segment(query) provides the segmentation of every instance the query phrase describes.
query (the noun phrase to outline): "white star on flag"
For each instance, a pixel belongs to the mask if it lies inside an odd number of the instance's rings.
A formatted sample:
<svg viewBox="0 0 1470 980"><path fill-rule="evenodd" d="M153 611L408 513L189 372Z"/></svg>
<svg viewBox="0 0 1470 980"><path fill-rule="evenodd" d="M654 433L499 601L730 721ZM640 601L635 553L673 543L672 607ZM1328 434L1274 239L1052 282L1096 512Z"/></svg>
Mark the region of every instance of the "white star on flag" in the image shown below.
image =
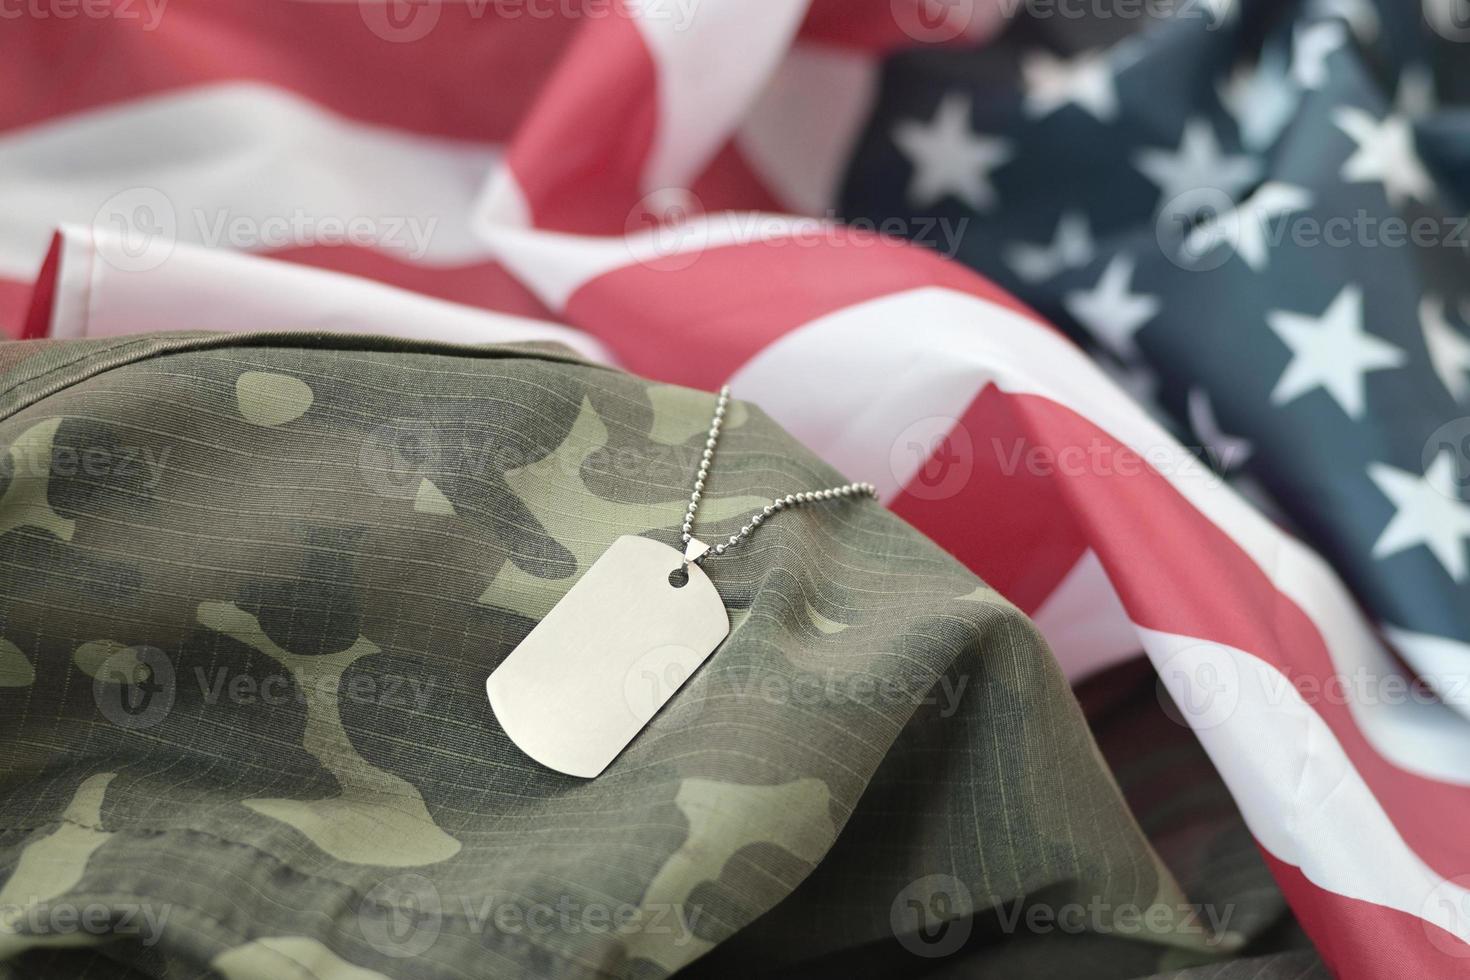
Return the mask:
<svg viewBox="0 0 1470 980"><path fill-rule="evenodd" d="M1026 89L1024 111L1030 118L1042 118L1069 104L1074 104L1087 111L1100 121L1107 122L1117 117L1118 101L1113 71L1105 52L1091 51L1082 53L1069 60L1059 58L1047 51L1034 51L1026 55L1022 65L1022 73Z"/></svg>
<svg viewBox="0 0 1470 980"><path fill-rule="evenodd" d="M1272 404L1285 404L1319 387L1324 388L1351 418L1360 418L1365 408L1365 374L1370 371L1399 367L1407 362L1404 350L1366 332L1363 327L1363 298L1360 286L1348 285L1343 288L1321 316L1315 317L1288 311L1274 310L1267 313L1267 323L1293 354L1271 395Z"/></svg>
<svg viewBox="0 0 1470 980"><path fill-rule="evenodd" d="M1412 120L1398 113L1391 113L1380 120L1360 109L1352 107L1340 107L1333 114L1337 126L1358 144L1357 151L1342 165L1341 176L1345 181L1357 183L1378 181L1383 184L1390 204L1398 206L1408 198L1427 203L1434 195L1434 184L1415 149Z"/></svg>
<svg viewBox="0 0 1470 980"><path fill-rule="evenodd" d="M1293 39L1292 77L1302 88L1313 90L1321 88L1327 80L1329 74L1326 62L1328 57L1344 45L1348 36L1347 28L1341 21L1329 20L1295 28Z"/></svg>
<svg viewBox="0 0 1470 980"><path fill-rule="evenodd" d="M1052 244L1039 245L1023 242L1014 243L1006 249L1006 261L1021 278L1029 282L1040 282L1053 277L1064 269L1082 267L1091 262L1095 254L1095 246L1085 214L1081 212L1069 211L1060 216Z"/></svg>
<svg viewBox="0 0 1470 980"><path fill-rule="evenodd" d="M989 179L991 172L1011 159L1012 152L1006 140L978 135L971 126L972 101L968 95L953 93L944 97L928 124L906 119L895 126L893 140L912 163L914 170L908 189L909 200L916 207L926 207L951 194L978 210L989 209L995 202L995 193Z"/></svg>
<svg viewBox="0 0 1470 980"><path fill-rule="evenodd" d="M1289 71L1283 47L1267 45L1256 65L1246 63L1236 66L1229 77L1218 86L1219 97L1238 125L1242 142L1249 149L1259 152L1270 146L1281 133L1294 114L1301 100L1300 90L1290 82Z"/></svg>
<svg viewBox="0 0 1470 980"><path fill-rule="evenodd" d="M1197 118L1186 123L1177 150L1170 152L1155 148L1140 150L1135 157L1135 167L1161 188L1161 202L1168 202L1187 192L1202 188L1218 189L1234 199L1258 177L1260 165L1248 156L1224 154L1208 120Z"/></svg>
<svg viewBox="0 0 1470 980"><path fill-rule="evenodd" d="M1236 19L1239 13L1239 0L1199 0L1199 7L1203 8L1209 15L1208 26L1212 29L1218 28Z"/></svg>
<svg viewBox="0 0 1470 980"><path fill-rule="evenodd" d="M1456 485L1457 472L1455 454L1448 448L1438 454L1422 477L1383 463L1369 464L1368 474L1380 491L1393 502L1396 512L1373 546L1373 556L1381 559L1421 544L1427 546L1453 580L1462 582L1468 573L1464 539L1470 536L1470 505L1461 500Z"/></svg>
<svg viewBox="0 0 1470 980"><path fill-rule="evenodd" d="M1435 295L1422 298L1419 307L1419 319L1432 366L1437 376L1454 399L1463 403L1470 392L1470 378L1466 377L1470 369L1470 340L1457 331L1448 321L1443 300Z"/></svg>
<svg viewBox="0 0 1470 980"><path fill-rule="evenodd" d="M1311 13L1317 17L1328 18L1339 18L1347 23L1352 32L1358 39L1366 44L1376 40L1381 30L1379 15L1370 0L1315 0L1311 7Z"/></svg>
<svg viewBox="0 0 1470 980"><path fill-rule="evenodd" d="M1312 195L1302 187L1276 182L1268 182L1235 208L1200 224L1187 235L1180 254L1198 259L1221 243L1228 244L1255 272L1264 269L1268 263L1270 241L1268 235L1270 222L1277 217L1309 207L1312 202Z"/></svg>
<svg viewBox="0 0 1470 980"><path fill-rule="evenodd" d="M1397 113L1411 119L1417 119L1429 115L1436 107L1437 99L1433 77L1428 67L1423 64L1410 64L1403 68L1400 74L1395 97L1394 108Z"/></svg>
<svg viewBox="0 0 1470 980"><path fill-rule="evenodd" d="M1073 291L1064 298L1064 304L1069 313L1095 336L1122 357L1131 357L1137 350L1132 338L1142 326L1158 314L1161 304L1157 296L1131 292L1130 284L1135 266L1133 258L1122 253L1114 257L1092 289Z"/></svg>

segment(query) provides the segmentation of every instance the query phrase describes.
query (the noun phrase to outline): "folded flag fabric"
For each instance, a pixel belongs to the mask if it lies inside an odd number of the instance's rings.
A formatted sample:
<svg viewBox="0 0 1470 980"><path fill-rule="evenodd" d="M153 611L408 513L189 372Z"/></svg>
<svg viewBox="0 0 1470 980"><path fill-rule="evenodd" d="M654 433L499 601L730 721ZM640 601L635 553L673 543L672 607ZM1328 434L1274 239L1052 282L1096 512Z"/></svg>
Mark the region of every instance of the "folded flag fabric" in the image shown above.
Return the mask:
<svg viewBox="0 0 1470 980"><path fill-rule="evenodd" d="M1463 31L1454 31L1428 6L1355 1L1249 5L1216 18L1204 9L1144 28L1110 19L1037 20L974 52L936 52L892 61L844 190L844 213L868 219L963 223L956 255L1082 338L1137 391L1156 398L1186 440L1224 472L1242 474L1335 566L1396 649L1445 702L1470 714L1470 358L1465 281L1470 251L1463 159L1470 133L1452 101L1467 81ZM951 160L976 147L990 147L989 165L956 175Z"/></svg>
<svg viewBox="0 0 1470 980"><path fill-rule="evenodd" d="M157 23L19 21L20 53L0 66L14 101L0 118L0 272L28 336L98 336L148 329L341 328L572 340L585 352L665 381L710 388L727 379L831 465L880 486L884 501L1035 619L1068 676L1079 680L1144 650L1206 749L1305 930L1334 972L1344 977L1459 976L1470 948L1470 849L1459 831L1470 808L1470 720L1452 692L1463 620L1464 502L1434 438L1457 418L1458 254L1453 247L1325 248L1300 244L1283 219L1342 215L1450 217L1457 155L1453 112L1426 112L1428 93L1454 98L1454 12L1428 2L1425 18L1360 3L1174 5L1168 17L1063 18L1004 3L801 2L608 5L542 21L457 5L261 5L233 10L176 0ZM1152 415L1118 385L1153 376L1164 407ZM1255 503L1225 484L1187 443L1205 443ZM1092 343L1097 362L1048 323L1048 317ZM1023 296L1013 295L936 251L953 253ZM334 270L292 269L242 250Z"/></svg>

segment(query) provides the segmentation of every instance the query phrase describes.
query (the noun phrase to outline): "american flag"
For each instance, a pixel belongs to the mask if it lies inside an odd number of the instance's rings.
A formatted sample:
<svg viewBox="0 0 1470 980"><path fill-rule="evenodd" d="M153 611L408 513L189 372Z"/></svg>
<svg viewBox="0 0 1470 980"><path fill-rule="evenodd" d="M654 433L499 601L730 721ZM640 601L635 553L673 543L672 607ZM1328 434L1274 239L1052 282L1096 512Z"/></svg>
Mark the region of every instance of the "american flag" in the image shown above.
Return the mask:
<svg viewBox="0 0 1470 980"><path fill-rule="evenodd" d="M726 381L848 475L877 483L883 500L1032 615L1074 680L1144 652L1212 758L1304 928L1340 977L1462 976L1470 958L1470 511L1463 480L1470 430L1465 242L1454 243L1467 157L1464 117L1438 104L1470 89L1462 48L1470 33L1453 2L1180 0L1134 17L1047 18L1042 5L998 0L489 0L222 4L205 0L30 1L0 23L0 322L11 336L72 338L171 329L338 329L484 342L546 338L657 379L711 389ZM1432 241L1382 246L1392 219L1428 220ZM1363 214L1377 229L1348 228L1348 245L1323 244L1334 219Z"/></svg>

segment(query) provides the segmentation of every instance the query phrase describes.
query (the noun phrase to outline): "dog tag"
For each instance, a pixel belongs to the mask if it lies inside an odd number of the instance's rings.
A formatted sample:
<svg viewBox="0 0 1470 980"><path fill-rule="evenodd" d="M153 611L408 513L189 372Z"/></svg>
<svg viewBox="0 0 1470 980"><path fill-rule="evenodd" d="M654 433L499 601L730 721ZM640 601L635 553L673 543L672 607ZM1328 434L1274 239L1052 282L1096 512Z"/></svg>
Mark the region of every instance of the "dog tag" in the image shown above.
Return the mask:
<svg viewBox="0 0 1470 980"><path fill-rule="evenodd" d="M598 776L729 634L729 619L721 597L702 568L671 547L643 537L624 536L617 539L486 680L488 699L507 736L528 756L555 771L586 778Z"/></svg>

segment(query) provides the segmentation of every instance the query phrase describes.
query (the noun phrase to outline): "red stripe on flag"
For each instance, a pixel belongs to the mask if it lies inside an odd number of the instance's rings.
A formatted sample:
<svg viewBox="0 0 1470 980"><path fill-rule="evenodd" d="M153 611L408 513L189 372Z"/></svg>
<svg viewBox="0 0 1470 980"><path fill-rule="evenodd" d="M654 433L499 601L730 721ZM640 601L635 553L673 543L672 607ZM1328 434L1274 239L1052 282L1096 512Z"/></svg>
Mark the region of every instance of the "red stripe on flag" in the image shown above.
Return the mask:
<svg viewBox="0 0 1470 980"><path fill-rule="evenodd" d="M1035 612L1086 551L1089 542L1069 513L1061 490L1050 477L1029 473L1022 458L1020 468L1008 473L1011 449L1018 446L1023 454L1034 444L1020 416L1011 411L1010 399L993 386L985 389L900 494L890 502L891 509L950 550L990 585L1030 615ZM974 469L958 494L939 496L958 474L954 467Z"/></svg>
<svg viewBox="0 0 1470 980"><path fill-rule="evenodd" d="M568 321L602 339L629 370L677 383L712 389L727 380L739 366L787 332L821 316L867 300L918 287L945 287L979 297L1034 318L1043 329L1050 329L1019 302L964 267L922 248L837 226L813 226L817 241L786 238L722 247L624 267L589 281L574 293L565 308ZM727 220L759 226L759 216L732 215Z"/></svg>
<svg viewBox="0 0 1470 980"><path fill-rule="evenodd" d="M922 45L965 46L993 34L1003 23L1002 0L884 0L872 3L855 3L851 0L813 0L800 34L802 40L879 53Z"/></svg>
<svg viewBox="0 0 1470 980"><path fill-rule="evenodd" d="M758 210L776 213L788 210L774 196L753 170L737 146L732 142L726 144L697 179L691 189L704 212L731 210Z"/></svg>
<svg viewBox="0 0 1470 980"><path fill-rule="evenodd" d="M1470 947L1456 936L1415 915L1337 894L1317 886L1296 866L1285 863L1262 849L1267 863L1287 899L1333 974L1343 980L1383 980L1391 977L1427 980L1470 976ZM1462 920L1466 910L1457 910Z"/></svg>
<svg viewBox="0 0 1470 980"><path fill-rule="evenodd" d="M0 62L0 131L124 101L209 83L255 81L294 92L348 117L414 132L491 142L507 141L577 28L577 19L533 16L519 5L442 3L306 3L277 0L235 4L206 0L170 0L165 4L113 0L113 16L25 17L4 20L5 56ZM150 30L150 7L162 9ZM513 5L523 16L508 16Z"/></svg>
<svg viewBox="0 0 1470 980"><path fill-rule="evenodd" d="M23 339L41 339L49 336L64 243L62 234L58 232L53 235L45 258L30 298L29 308L24 317L19 336Z"/></svg>
<svg viewBox="0 0 1470 980"><path fill-rule="evenodd" d="M1470 809L1470 789L1407 772L1384 757L1364 736L1344 698L1331 695L1337 674L1320 632L1297 604L1281 592L1241 547L1132 450L1076 412L1043 396L1009 394L987 385L957 422L967 438L994 430L1020 436L1026 449L1040 449L1055 468L1069 458L1083 462L1048 477L1049 493L1030 475L1011 476L986 456L995 453L989 442L975 445L974 483L958 494L927 500L921 488L907 488L893 506L920 530L945 541L959 558L984 578L1007 579L1002 563L1028 553L1022 535L1006 526L1015 512L1022 528L1042 528L1043 574L1061 565L1069 531L1047 532L1041 501L1050 502L1055 523L1075 527L1100 558L1131 620L1144 628L1231 646L1255 655L1281 672L1328 726L1411 850L1441 875L1452 876L1470 868L1470 840L1442 815ZM990 534L997 526L1000 540L1024 550L1007 552Z"/></svg>
<svg viewBox="0 0 1470 980"><path fill-rule="evenodd" d="M588 234L622 234L636 215L629 218L641 196L641 177L657 124L657 71L640 33L626 14L586 22L514 139L507 160L525 196L536 226L546 229Z"/></svg>
<svg viewBox="0 0 1470 980"><path fill-rule="evenodd" d="M21 337L23 333L26 320L26 312L30 302L32 283L4 279L0 279L0 339Z"/></svg>

